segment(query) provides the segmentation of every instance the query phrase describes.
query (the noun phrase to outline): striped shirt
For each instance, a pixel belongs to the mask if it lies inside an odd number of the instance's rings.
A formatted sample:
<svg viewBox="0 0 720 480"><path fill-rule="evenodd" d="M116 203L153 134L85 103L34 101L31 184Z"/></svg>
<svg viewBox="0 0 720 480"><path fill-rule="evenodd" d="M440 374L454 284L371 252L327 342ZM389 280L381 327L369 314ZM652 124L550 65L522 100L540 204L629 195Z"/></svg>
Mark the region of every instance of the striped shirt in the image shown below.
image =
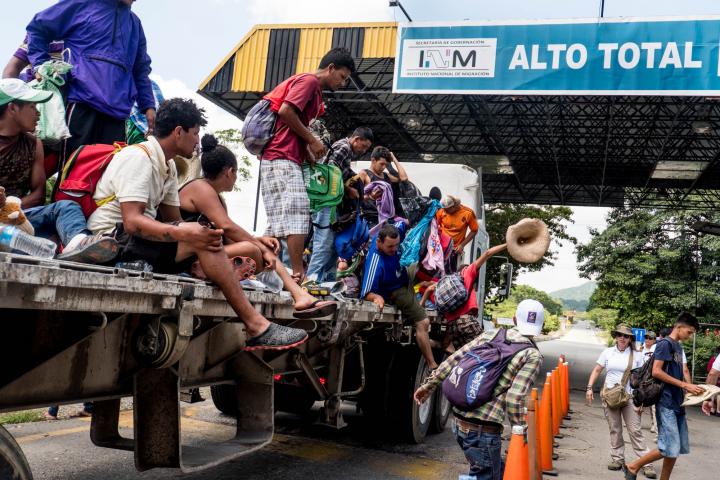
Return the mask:
<svg viewBox="0 0 720 480"><path fill-rule="evenodd" d="M540 370L542 356L536 348L528 348L517 353L512 359L501 376L493 392L493 399L473 411L464 411L453 408L455 415L473 421L493 422L503 425L506 411L511 425L526 425L525 415L526 399ZM495 338L496 331L484 333L461 348L439 365L426 380L424 385L433 389L437 388L468 351ZM522 336L516 328L507 329L507 339L513 342L530 342L529 338Z"/></svg>

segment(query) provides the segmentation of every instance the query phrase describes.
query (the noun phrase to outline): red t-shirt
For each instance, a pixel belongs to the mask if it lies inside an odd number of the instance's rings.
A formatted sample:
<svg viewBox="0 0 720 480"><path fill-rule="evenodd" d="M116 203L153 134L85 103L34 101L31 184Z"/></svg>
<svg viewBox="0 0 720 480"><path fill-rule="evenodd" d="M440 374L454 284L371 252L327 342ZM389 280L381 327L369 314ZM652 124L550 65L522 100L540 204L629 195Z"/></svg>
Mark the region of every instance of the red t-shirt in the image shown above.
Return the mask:
<svg viewBox="0 0 720 480"><path fill-rule="evenodd" d="M477 315L478 311L477 294L475 287L475 283L478 276L478 271L474 263L464 268L461 273L464 283L465 288L469 293L468 298L465 304L454 312L451 312L444 315L447 321L455 321L461 316L469 314L472 315Z"/></svg>
<svg viewBox="0 0 720 480"><path fill-rule="evenodd" d="M307 127L312 120L318 117L324 112L320 82L314 74L303 74L288 78L265 97L263 97L272 101L283 92L287 90L284 101L295 107L301 122ZM274 160L281 159L290 160L301 165L307 156L307 143L290 130L288 126L278 117L274 135L263 151L262 160Z"/></svg>

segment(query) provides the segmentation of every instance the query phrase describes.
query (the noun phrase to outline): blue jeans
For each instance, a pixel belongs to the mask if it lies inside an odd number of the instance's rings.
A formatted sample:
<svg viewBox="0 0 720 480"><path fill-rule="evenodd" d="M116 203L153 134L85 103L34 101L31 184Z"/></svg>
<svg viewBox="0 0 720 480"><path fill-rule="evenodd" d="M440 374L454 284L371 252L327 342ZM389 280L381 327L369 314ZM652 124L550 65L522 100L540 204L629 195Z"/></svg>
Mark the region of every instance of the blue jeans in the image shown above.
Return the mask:
<svg viewBox="0 0 720 480"><path fill-rule="evenodd" d="M500 433L479 433L475 430L466 430L459 426L453 420L452 425L452 429L456 436L456 440L462 449L465 456L470 465L469 475L479 480L503 480L504 465L502 461L501 452L502 441Z"/></svg>
<svg viewBox="0 0 720 480"><path fill-rule="evenodd" d="M337 255L334 244L335 234L332 228L320 228L322 227L330 227L331 207L326 207L316 213L312 214L313 230L312 253L306 276L310 280L314 280L319 283L333 281L335 280Z"/></svg>
<svg viewBox="0 0 720 480"><path fill-rule="evenodd" d="M92 233L86 227L86 219L78 203L68 200L62 200L46 206L40 206L31 208L24 211L27 218L34 228L36 237L50 238L57 234L62 244L67 245L72 238L79 234L88 234Z"/></svg>
<svg viewBox="0 0 720 480"><path fill-rule="evenodd" d="M687 422L687 418L685 412L679 413L671 409L658 404L656 407L656 415L658 435L658 449L663 457L676 458L681 454L689 454L689 439Z"/></svg>
<svg viewBox="0 0 720 480"><path fill-rule="evenodd" d="M57 405L53 405L48 408L48 414L56 418L59 412L59 406ZM85 411L88 412L92 412L93 403L91 402L84 402L83 405Z"/></svg>

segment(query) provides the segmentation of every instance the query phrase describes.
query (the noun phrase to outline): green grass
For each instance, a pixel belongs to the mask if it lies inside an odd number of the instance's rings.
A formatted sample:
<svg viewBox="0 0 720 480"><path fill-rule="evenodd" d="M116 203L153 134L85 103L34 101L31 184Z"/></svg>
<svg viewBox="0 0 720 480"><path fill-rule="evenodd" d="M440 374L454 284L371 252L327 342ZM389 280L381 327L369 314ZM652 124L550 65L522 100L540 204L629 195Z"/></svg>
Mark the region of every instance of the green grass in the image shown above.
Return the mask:
<svg viewBox="0 0 720 480"><path fill-rule="evenodd" d="M15 424L22 423L35 422L44 420L44 416L40 412L33 410L28 410L26 411L13 412L4 414L0 414L0 425L9 424Z"/></svg>

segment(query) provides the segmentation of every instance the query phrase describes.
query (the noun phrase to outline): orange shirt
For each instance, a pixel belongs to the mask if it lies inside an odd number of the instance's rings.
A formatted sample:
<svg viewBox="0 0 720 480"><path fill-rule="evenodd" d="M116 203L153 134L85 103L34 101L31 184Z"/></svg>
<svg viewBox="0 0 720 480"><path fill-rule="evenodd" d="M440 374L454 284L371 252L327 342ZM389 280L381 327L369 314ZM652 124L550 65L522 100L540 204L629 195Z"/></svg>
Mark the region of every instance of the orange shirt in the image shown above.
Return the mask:
<svg viewBox="0 0 720 480"><path fill-rule="evenodd" d="M444 209L439 209L436 214L438 225L448 235L453 238L455 245L460 244L466 237L467 228L469 227L471 231L475 232L479 229L475 213L471 208L461 205L459 210L451 214L446 213Z"/></svg>

